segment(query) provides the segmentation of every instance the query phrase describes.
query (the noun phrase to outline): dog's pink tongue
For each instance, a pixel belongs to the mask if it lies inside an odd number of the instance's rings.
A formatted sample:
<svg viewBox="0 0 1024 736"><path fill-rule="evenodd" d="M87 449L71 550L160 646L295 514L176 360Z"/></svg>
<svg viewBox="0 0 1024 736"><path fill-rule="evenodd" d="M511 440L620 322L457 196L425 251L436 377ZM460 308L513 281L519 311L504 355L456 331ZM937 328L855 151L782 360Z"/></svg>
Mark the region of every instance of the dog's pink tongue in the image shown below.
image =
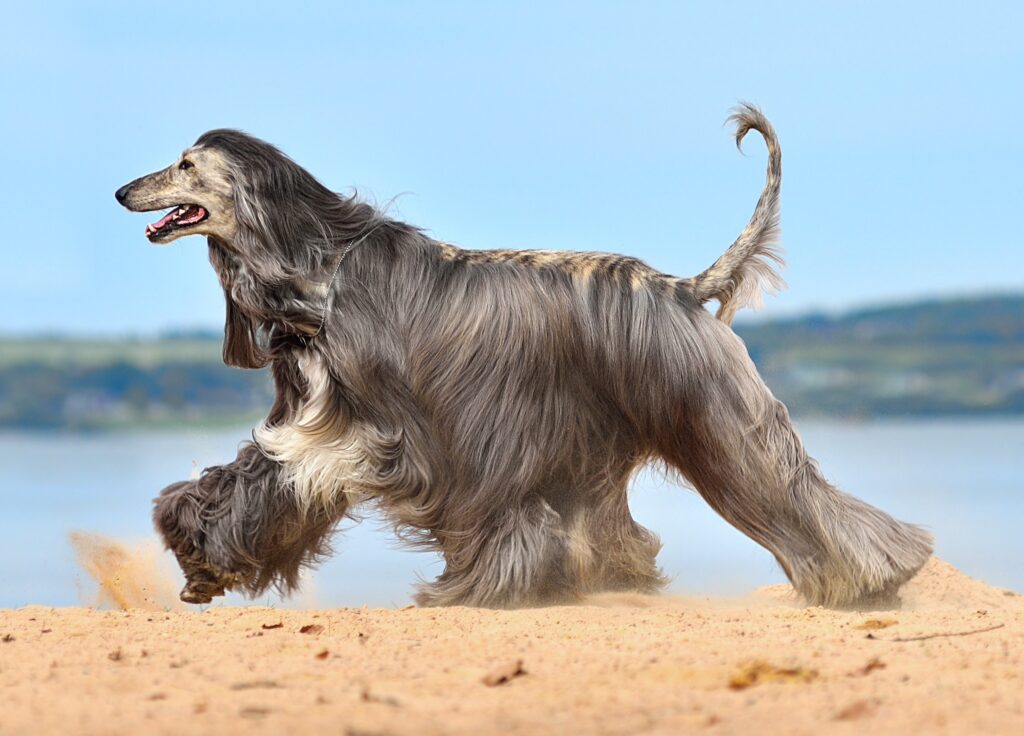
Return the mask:
<svg viewBox="0 0 1024 736"><path fill-rule="evenodd" d="M159 230L172 220L173 216L176 212L177 208L176 208L156 222L147 226L146 231L147 234Z"/></svg>

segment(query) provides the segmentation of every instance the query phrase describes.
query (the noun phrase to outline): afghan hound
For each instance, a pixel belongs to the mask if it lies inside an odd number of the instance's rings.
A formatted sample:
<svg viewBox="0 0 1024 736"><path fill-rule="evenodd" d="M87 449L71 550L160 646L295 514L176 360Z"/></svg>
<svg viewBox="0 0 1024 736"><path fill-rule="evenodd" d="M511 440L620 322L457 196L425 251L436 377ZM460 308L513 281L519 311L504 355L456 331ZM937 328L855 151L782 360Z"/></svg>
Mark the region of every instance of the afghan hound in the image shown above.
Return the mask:
<svg viewBox="0 0 1024 736"><path fill-rule="evenodd" d="M837 490L808 456L783 404L773 397L729 323L738 309L758 299L761 289L781 284L775 272L782 156L773 128L757 108L744 104L733 113L737 147L750 129L763 135L769 152L766 184L746 229L712 266L694 278L673 278L632 257L596 253L466 250L435 240L358 199L335 194L272 145L234 130L209 130L167 168L140 178L117 190L116 200L133 212L174 208L145 230L149 242L162 244L190 234L203 234L227 301L223 360L240 368L271 367L277 395L269 414L231 463L206 469L198 479L171 484L155 500L154 522L187 576L181 599L198 604L233 588L255 595L273 585L287 594L298 584L300 569L323 558L337 523L363 503L377 504L403 540L440 551L446 567L436 581L420 585L415 598L420 605L524 606L563 601L604 590L656 591L666 582L655 562L660 540L630 517L626 487L637 468L658 461L692 485L724 519L770 551L809 604L856 607L891 600L931 553L931 535ZM717 319L703 305L712 299L720 303Z"/></svg>

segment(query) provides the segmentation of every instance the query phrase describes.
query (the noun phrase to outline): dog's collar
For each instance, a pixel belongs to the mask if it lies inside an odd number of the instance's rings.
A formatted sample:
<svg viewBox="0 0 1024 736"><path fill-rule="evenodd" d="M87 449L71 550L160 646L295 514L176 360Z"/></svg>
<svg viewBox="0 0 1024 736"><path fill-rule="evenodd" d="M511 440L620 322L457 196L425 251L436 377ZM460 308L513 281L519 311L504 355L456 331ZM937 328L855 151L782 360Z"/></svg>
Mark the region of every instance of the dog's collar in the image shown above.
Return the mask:
<svg viewBox="0 0 1024 736"><path fill-rule="evenodd" d="M326 285L326 291L319 324L316 331L308 334L309 339L317 337L322 331L325 325L327 314L332 302L333 290L333 285L342 265L349 253L362 243L366 241L372 233L381 226L382 222L378 221L360 236L346 245L342 250L339 257L330 279Z"/></svg>

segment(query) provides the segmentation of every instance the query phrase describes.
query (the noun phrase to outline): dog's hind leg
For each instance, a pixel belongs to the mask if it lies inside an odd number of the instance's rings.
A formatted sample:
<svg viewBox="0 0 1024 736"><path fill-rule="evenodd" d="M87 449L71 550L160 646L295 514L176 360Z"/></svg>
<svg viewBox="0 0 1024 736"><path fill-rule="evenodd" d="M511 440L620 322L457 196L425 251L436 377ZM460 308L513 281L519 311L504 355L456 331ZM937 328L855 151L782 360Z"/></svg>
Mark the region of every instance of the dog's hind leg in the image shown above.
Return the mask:
<svg viewBox="0 0 1024 736"><path fill-rule="evenodd" d="M630 471L617 480L600 489L593 503L589 498L576 504L566 515L568 569L574 585L582 593L593 593L605 591L634 591L646 593L656 593L668 583L655 561L661 547L659 537L633 520L628 505L627 490Z"/></svg>
<svg viewBox="0 0 1024 736"><path fill-rule="evenodd" d="M701 383L700 393L675 412L672 436L663 440L660 453L688 479L712 507L738 529L772 551L796 589L812 604L860 607L894 602L897 589L920 569L932 551L932 537L922 528L895 520L887 514L838 490L823 478L814 460L808 456L783 404L773 398L735 337L727 368Z"/></svg>
<svg viewBox="0 0 1024 736"><path fill-rule="evenodd" d="M538 496L529 496L520 504L500 509L480 528L446 532L438 535L446 566L444 572L433 582L419 585L415 600L420 606L439 606L460 605L499 608L541 604L571 599L574 593L566 568L566 537L561 517L548 503Z"/></svg>

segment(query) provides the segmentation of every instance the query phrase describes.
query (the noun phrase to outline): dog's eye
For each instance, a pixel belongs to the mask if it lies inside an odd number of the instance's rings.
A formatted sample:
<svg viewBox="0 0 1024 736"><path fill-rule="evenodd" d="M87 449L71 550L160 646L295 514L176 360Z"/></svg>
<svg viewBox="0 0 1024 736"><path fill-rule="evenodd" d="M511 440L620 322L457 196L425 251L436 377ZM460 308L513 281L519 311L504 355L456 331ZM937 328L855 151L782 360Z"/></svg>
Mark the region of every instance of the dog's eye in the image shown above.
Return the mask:
<svg viewBox="0 0 1024 736"><path fill-rule="evenodd" d="M195 165L188 160L182 160L179 165L179 170L186 170L191 168Z"/></svg>

